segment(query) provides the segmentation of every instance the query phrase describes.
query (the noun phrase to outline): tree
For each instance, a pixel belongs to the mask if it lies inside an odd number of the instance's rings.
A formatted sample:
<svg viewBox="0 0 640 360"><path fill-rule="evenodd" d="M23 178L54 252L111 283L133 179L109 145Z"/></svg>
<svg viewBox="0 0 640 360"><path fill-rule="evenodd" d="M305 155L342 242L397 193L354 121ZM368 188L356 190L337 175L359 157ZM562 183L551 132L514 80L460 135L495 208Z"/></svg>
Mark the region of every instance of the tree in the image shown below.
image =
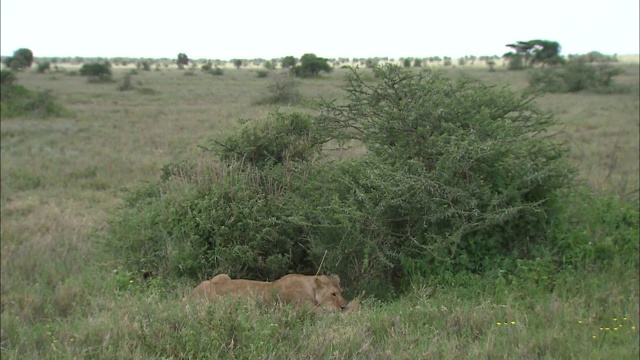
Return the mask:
<svg viewBox="0 0 640 360"><path fill-rule="evenodd" d="M300 59L300 65L296 66L292 69L292 73L296 76L302 77L306 77L317 76L322 71L329 73L333 70L327 59L317 57L314 53L308 53L303 55Z"/></svg>
<svg viewBox="0 0 640 360"><path fill-rule="evenodd" d="M240 59L232 59L232 62L234 66L238 69L239 69L243 66L244 62L244 60Z"/></svg>
<svg viewBox="0 0 640 360"><path fill-rule="evenodd" d="M4 64L8 67L14 70L19 70L30 67L33 64L34 58L33 54L31 50L26 48L20 48L14 52L13 57L8 57L4 59Z"/></svg>
<svg viewBox="0 0 640 360"><path fill-rule="evenodd" d="M561 47L559 43L554 41L535 39L537 40L523 41L519 41L513 44L508 44L505 46L512 48L516 52L509 52L503 55L510 61L510 69L520 69L520 61L522 64L523 69L525 64L532 68L536 64L549 65L560 64L564 62L562 58L559 55Z"/></svg>
<svg viewBox="0 0 640 360"><path fill-rule="evenodd" d="M185 68L183 67L189 64L189 60L188 56L184 53L179 53L177 59L177 64L180 69L181 69Z"/></svg>
<svg viewBox="0 0 640 360"><path fill-rule="evenodd" d="M369 58L365 60L365 66L368 68L373 68L379 65L379 59L377 58Z"/></svg>
<svg viewBox="0 0 640 360"><path fill-rule="evenodd" d="M81 76L87 76L90 82L107 82L111 81L111 64L107 61L103 62L84 63L79 72Z"/></svg>
<svg viewBox="0 0 640 360"><path fill-rule="evenodd" d="M51 67L51 63L47 61L45 62L41 62L37 64L37 68L36 72L41 74L47 72L45 71L49 71Z"/></svg>

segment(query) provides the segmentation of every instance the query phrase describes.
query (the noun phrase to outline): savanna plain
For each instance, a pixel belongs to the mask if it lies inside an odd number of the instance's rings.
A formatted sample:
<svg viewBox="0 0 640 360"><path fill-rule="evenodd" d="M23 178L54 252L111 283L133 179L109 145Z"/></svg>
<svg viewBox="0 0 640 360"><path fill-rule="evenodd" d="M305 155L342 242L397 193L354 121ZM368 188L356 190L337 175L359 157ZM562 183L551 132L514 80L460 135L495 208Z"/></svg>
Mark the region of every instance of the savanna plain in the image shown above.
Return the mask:
<svg viewBox="0 0 640 360"><path fill-rule="evenodd" d="M54 118L1 118L1 354L3 359L78 358L130 359L234 358L247 359L570 359L637 359L639 355L639 262L609 260L606 265L568 269L553 275L553 287L543 280L515 283L497 274L486 276L469 274L443 284L415 285L412 291L383 301L345 289L346 298L361 297L361 307L358 312L342 313L307 312L289 308L266 308L251 302L183 305L182 299L197 283L189 279L169 281L128 271L104 243L109 243L110 220L123 205L123 198L131 189L159 179L163 165L210 156L202 149L209 141L240 126L238 119L262 119L274 108L260 104L279 69L259 78L255 69L226 69L222 76L168 68L131 75L132 91L118 91L118 85L132 69L113 67L115 83L91 84L85 78L62 72L39 74L30 69L17 74L18 83L35 91L49 90L70 114ZM615 64L624 70L615 82L632 90L615 94L582 93L548 94L535 99L540 107L555 114L560 123L556 140L568 143L570 162L578 168L578 186L589 191L589 196L575 204L577 217L601 220L568 224L591 237L594 243L613 241L617 225L612 214L623 208L635 215L635 233L637 237L640 84L638 64ZM527 72L459 66L437 68L450 78L470 76L497 87L506 85L519 91L528 87ZM318 97L344 99L342 88L348 69L338 69L317 78L296 80L303 102L295 107L312 112L305 102ZM364 151L356 146L339 156L357 156Z"/></svg>

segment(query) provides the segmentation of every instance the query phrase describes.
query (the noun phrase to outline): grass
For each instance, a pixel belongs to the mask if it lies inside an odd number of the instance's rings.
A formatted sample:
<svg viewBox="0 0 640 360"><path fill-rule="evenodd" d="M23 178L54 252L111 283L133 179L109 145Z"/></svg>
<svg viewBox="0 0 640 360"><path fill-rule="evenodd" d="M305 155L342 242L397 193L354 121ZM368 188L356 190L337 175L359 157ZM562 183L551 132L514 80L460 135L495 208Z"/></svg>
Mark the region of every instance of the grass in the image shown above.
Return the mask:
<svg viewBox="0 0 640 360"><path fill-rule="evenodd" d="M75 116L49 119L0 119L1 282L1 354L3 359L60 358L303 358L510 358L637 358L639 353L638 268L624 265L560 275L551 292L532 285L471 278L454 285L417 290L391 304L365 300L361 312L348 314L305 314L289 308L270 310L251 303L183 307L179 299L196 284L143 281L139 275L122 271L117 260L101 251L110 215L121 203L122 194L130 187L159 177L162 165L203 154L197 145L206 145L209 139L236 126L238 118L264 118L271 107L254 105L268 94L268 81L257 78L253 70L227 69L222 77L198 73L191 77L176 69L146 72L131 76L132 83L142 91L119 92L117 84L129 71L115 67L113 84L89 84L83 77L22 72L18 76L19 84L37 91L50 90ZM570 143L570 158L579 168L582 181L597 192L614 193L637 205L639 162L639 73L637 64L623 65L626 72L616 80L634 91L622 95L576 94L547 95L538 100L542 107L555 113L566 125L558 137ZM506 84L521 89L527 87L526 73L506 71L498 66L492 74L482 67L442 68L451 76L470 75L496 85ZM338 69L320 79L301 80L298 87L303 99L343 97L339 89L346 70Z"/></svg>

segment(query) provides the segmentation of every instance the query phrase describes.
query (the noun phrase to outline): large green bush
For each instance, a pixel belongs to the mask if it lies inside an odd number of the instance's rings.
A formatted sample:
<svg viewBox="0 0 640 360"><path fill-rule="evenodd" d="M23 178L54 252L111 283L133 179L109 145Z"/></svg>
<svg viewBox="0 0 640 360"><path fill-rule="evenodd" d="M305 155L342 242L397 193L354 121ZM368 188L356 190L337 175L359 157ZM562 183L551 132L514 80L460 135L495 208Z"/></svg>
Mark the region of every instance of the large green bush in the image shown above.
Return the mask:
<svg viewBox="0 0 640 360"><path fill-rule="evenodd" d="M339 273L347 290L364 290L380 296L408 288L413 281L446 280L460 273L496 271L537 279L540 272L552 275L558 268L581 265L588 248L581 239L569 246L572 230L559 221L569 214L564 190L572 183L573 170L564 159L565 148L549 136L549 127L555 124L552 116L536 107L533 94L518 94L506 88L490 87L469 79L452 82L435 72L416 73L393 66L376 67L377 77L365 81L357 70L347 77L346 102L319 101L317 116L295 113L273 113L265 122L251 121L211 147L216 156L165 167L162 181L137 189L115 221L110 241L131 266L139 270L150 270L162 276L189 276L195 281L219 272L255 279L272 279L289 272L315 273L322 262L321 271ZM323 144L333 140L339 143L359 141L368 149L365 155L340 162L317 157ZM601 245L615 253L633 248L627 229L613 247Z"/></svg>
<svg viewBox="0 0 640 360"><path fill-rule="evenodd" d="M357 71L352 73L347 83L348 102L345 106L327 102L322 103L317 125L338 141L361 140L372 154L366 161L364 173L351 180L362 211L373 216L380 233L375 237L389 247L380 252L396 258L389 263L403 271L402 276L428 276L438 272L481 271L507 257L528 257L534 244L545 240L549 230L549 219L557 211L556 192L570 184L574 170L563 160L564 148L547 136L546 131L554 123L553 118L536 107L530 94L516 94L507 88L493 88L471 80L450 81L438 73L426 72L415 74L394 66L375 69L380 80L373 83L366 83Z"/></svg>

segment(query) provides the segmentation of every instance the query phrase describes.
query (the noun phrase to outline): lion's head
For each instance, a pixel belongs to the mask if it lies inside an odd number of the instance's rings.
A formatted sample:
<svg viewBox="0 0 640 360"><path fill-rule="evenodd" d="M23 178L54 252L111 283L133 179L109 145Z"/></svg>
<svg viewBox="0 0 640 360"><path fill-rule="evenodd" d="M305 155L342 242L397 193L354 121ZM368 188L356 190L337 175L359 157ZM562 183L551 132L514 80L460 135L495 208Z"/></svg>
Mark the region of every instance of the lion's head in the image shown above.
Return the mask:
<svg viewBox="0 0 640 360"><path fill-rule="evenodd" d="M341 288L340 287L340 280L337 275L327 276L317 276L313 277L314 292L314 299L317 305L332 308L337 310L346 309L348 302L343 297Z"/></svg>

